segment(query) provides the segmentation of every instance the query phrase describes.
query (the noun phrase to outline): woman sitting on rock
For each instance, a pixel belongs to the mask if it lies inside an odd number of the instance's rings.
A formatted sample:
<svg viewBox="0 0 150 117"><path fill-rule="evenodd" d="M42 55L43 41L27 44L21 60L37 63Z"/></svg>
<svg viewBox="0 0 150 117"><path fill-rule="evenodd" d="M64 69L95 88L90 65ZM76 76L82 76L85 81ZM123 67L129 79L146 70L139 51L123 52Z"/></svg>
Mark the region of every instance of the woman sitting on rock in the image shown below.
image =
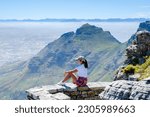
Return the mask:
<svg viewBox="0 0 150 117"><path fill-rule="evenodd" d="M80 56L75 59L79 65L79 66L72 70L67 71L64 73L65 77L65 78L57 84L61 85L65 85L65 82L71 78L72 78L72 82L78 86L78 87L85 86L86 86L87 82L87 73L88 63L86 59L82 56ZM74 74L77 73L77 76Z"/></svg>

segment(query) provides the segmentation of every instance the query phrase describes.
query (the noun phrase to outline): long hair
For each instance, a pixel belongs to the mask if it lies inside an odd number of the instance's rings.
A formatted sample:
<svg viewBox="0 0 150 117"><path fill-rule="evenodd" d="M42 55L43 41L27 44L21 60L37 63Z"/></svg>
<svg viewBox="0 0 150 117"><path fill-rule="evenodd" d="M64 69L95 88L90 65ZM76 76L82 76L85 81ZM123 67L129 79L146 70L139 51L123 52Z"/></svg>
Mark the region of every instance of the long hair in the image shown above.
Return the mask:
<svg viewBox="0 0 150 117"><path fill-rule="evenodd" d="M84 64L84 67L87 68L88 68L88 63L86 59L85 58L83 62L82 60L82 64Z"/></svg>

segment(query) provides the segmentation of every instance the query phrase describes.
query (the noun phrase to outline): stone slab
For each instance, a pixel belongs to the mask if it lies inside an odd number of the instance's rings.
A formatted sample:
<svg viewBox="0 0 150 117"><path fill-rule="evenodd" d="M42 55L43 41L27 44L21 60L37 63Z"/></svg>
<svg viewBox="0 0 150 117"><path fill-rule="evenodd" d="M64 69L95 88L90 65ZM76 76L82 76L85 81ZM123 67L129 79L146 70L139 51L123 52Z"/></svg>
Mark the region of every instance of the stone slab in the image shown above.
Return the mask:
<svg viewBox="0 0 150 117"><path fill-rule="evenodd" d="M55 93L57 94L53 94L52 97L59 100L70 100L71 98L63 93Z"/></svg>

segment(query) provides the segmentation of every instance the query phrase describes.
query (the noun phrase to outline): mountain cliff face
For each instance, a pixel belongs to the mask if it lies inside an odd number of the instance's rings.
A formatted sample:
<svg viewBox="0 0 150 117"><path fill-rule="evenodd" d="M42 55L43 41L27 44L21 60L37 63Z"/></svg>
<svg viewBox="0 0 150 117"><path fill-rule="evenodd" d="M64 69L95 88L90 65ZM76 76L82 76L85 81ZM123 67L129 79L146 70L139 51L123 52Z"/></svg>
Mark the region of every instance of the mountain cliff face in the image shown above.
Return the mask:
<svg viewBox="0 0 150 117"><path fill-rule="evenodd" d="M100 99L111 100L150 100L150 31L150 27L149 22L143 22L145 23L141 23L137 33L133 36L135 36L135 39L133 39L131 44L127 47L126 51L126 55L127 57L123 65L123 66L120 67L116 73L115 78L116 81L112 82L112 84L107 87L99 96L102 98Z"/></svg>
<svg viewBox="0 0 150 117"><path fill-rule="evenodd" d="M127 59L125 60L124 64L117 72L115 78L115 80L121 80L119 79L130 80L142 80L147 78L150 77L150 32L145 30L143 31L138 31L136 34L136 40L133 41L131 45L127 47L126 52Z"/></svg>

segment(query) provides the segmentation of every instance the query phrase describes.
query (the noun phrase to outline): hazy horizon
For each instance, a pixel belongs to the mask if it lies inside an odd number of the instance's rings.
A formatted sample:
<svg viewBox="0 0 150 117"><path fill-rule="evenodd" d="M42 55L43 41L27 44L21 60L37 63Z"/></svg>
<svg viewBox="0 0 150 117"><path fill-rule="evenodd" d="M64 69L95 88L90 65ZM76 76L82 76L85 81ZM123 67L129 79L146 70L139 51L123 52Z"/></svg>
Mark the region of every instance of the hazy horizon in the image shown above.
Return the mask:
<svg viewBox="0 0 150 117"><path fill-rule="evenodd" d="M119 19L123 20L128 19L150 19L149 17L128 17L124 18L118 17L113 18L115 17L101 18L74 18L76 17L69 18L57 18L53 17L53 18L46 17L44 18L35 19L33 18L25 18L21 19L15 18L0 18L0 20L40 20L53 19L57 20L58 19L58 20L61 19L67 19L72 20L70 19L74 20L72 19L81 20L94 20L98 19L103 20L114 19ZM102 21L102 22L103 22L104 21ZM111 21L110 20L110 22L111 22Z"/></svg>
<svg viewBox="0 0 150 117"><path fill-rule="evenodd" d="M67 32L73 31L75 32L77 28L88 22L72 22L66 23L68 22L63 23L57 22L58 23L47 22L49 23L33 22L20 22L18 23L0 23L0 49L1 47L0 54L1 59L0 61L0 65L11 62L23 60L27 60L35 55L49 43L57 39L63 34ZM125 42L126 41L131 37L131 35L135 33L138 27L139 23L140 22L122 22L116 23L118 22L113 23L107 22L97 22L99 23L94 22L90 22L89 24L101 27L106 31L110 31L111 34L117 39L121 42Z"/></svg>

